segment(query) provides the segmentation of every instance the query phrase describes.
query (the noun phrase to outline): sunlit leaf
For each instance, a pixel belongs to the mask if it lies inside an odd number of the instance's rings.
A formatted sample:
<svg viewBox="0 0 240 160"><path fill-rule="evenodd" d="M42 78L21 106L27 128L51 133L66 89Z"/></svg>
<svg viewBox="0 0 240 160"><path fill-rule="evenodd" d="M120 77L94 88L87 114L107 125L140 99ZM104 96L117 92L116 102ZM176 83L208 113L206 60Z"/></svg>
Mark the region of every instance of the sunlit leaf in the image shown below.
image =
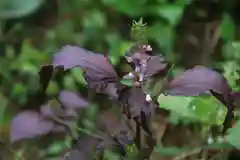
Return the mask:
<svg viewBox="0 0 240 160"><path fill-rule="evenodd" d="M240 133L240 121L237 121L234 127L230 129L229 130L227 136L227 141L232 145L238 148L240 148L240 139L238 138Z"/></svg>
<svg viewBox="0 0 240 160"><path fill-rule="evenodd" d="M169 96L161 95L158 97L158 101L160 105L160 107L165 109L170 110L179 114L183 116L193 116L193 115L189 109L190 108L188 108L190 104L193 99L192 97L175 96Z"/></svg>
<svg viewBox="0 0 240 160"><path fill-rule="evenodd" d="M194 120L202 122L209 124L216 124L221 125L223 122L227 111L226 107L222 104L215 98L210 96L200 97L194 97L174 96L168 96L160 95L158 99L158 101L160 105L160 107L171 111L178 114L179 116L187 118L191 118L191 120Z"/></svg>

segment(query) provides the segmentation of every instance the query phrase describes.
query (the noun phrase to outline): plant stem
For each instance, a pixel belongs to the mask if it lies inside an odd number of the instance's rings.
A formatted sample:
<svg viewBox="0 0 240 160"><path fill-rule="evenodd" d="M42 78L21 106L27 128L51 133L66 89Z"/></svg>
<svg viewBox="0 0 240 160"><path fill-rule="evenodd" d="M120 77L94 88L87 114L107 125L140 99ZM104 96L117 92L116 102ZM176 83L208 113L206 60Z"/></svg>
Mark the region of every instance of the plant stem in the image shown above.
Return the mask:
<svg viewBox="0 0 240 160"><path fill-rule="evenodd" d="M61 125L65 127L69 134L73 139L77 139L77 136L72 133L74 133L70 125L65 123L64 121L54 116L50 117L52 118L52 120ZM100 139L101 139L103 138L99 135L92 133L89 131L79 127L75 126L77 130L81 132L94 137Z"/></svg>

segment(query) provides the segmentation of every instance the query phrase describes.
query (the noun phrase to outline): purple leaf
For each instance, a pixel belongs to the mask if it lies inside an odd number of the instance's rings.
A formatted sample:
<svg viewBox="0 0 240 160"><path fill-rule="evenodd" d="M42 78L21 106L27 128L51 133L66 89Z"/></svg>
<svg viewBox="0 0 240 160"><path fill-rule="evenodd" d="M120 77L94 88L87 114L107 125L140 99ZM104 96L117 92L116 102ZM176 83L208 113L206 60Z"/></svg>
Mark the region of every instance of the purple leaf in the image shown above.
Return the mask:
<svg viewBox="0 0 240 160"><path fill-rule="evenodd" d="M104 91L105 94L112 98L116 99L118 96L118 89L122 86L120 86L115 83L108 83L108 84L105 90Z"/></svg>
<svg viewBox="0 0 240 160"><path fill-rule="evenodd" d="M108 135L106 135L108 134L104 135L104 137L102 141L97 147L97 148L99 151L103 151L104 149L111 150L111 151L123 156L127 155L126 154L126 150L124 146L128 144L122 144L117 137Z"/></svg>
<svg viewBox="0 0 240 160"><path fill-rule="evenodd" d="M240 100L240 92L231 92L231 94L230 94L234 100Z"/></svg>
<svg viewBox="0 0 240 160"><path fill-rule="evenodd" d="M144 81L142 80L146 77L149 77L159 73L161 71L167 68L167 64L162 56L158 55L159 56L151 56L144 54L137 53L132 56L134 57L126 57L128 61L132 63L133 65L134 71L139 74L138 75L140 80L138 81ZM129 74L131 75L127 75L123 78L133 77L135 75L133 74Z"/></svg>
<svg viewBox="0 0 240 160"><path fill-rule="evenodd" d="M71 46L69 45L64 47L56 54L53 60L53 63L54 67L59 66L64 66L64 70L70 69L74 67L80 67L84 69L88 72L93 72L95 73L92 78L95 79L103 79L107 77L118 77L112 65L106 57L100 54L95 53L82 48L75 46Z"/></svg>
<svg viewBox="0 0 240 160"><path fill-rule="evenodd" d="M233 92L230 94L232 99L235 106L239 108L240 106L240 92Z"/></svg>
<svg viewBox="0 0 240 160"><path fill-rule="evenodd" d="M68 45L68 46L63 47L55 56L52 63L54 67L61 66L63 66L65 70L70 69L74 67L79 67L83 69L84 71L84 76L87 82L89 87L96 90L96 92L103 92L106 87L108 82L113 83L117 82L119 79L117 74L112 65L108 59L108 58L103 55L92 52L82 48L76 46L72 46Z"/></svg>
<svg viewBox="0 0 240 160"><path fill-rule="evenodd" d="M161 71L167 67L167 64L162 56L158 55L160 56L151 56L149 60L148 59L147 68L146 76L152 76L156 74Z"/></svg>
<svg viewBox="0 0 240 160"><path fill-rule="evenodd" d="M123 92L120 98L120 102L121 101L123 106L123 110L133 117L141 117L141 112L143 112L146 116L150 116L152 114L155 107L156 106L152 103L154 102L148 102L146 99L146 95L142 90L141 88L137 88L133 87L128 89Z"/></svg>
<svg viewBox="0 0 240 160"><path fill-rule="evenodd" d="M25 139L32 138L38 136L47 134L51 131L54 126L54 123L51 121L44 119L39 113L32 111L24 111L15 116L11 124L11 132L10 130L11 142L13 143L20 140Z"/></svg>
<svg viewBox="0 0 240 160"><path fill-rule="evenodd" d="M166 92L171 95L195 96L196 96L205 92L211 90L219 94L228 93L232 90L231 89L228 84L225 78L215 71L203 66L197 66L192 69L187 70L187 71L182 73L174 78L170 83L168 87Z"/></svg>
<svg viewBox="0 0 240 160"><path fill-rule="evenodd" d="M96 138L92 136L88 135L85 135L83 136L77 141L76 148L84 154L86 160L87 159L93 159L93 158L97 151L97 146L101 143L102 139Z"/></svg>
<svg viewBox="0 0 240 160"><path fill-rule="evenodd" d="M42 105L40 108L41 113L44 117L49 118L53 117L53 116L55 117L69 119L67 118L73 119L71 118L76 118L77 116L77 115L76 111L72 108L63 108L59 105L60 106L52 106L49 104L44 104L46 105Z"/></svg>
<svg viewBox="0 0 240 160"><path fill-rule="evenodd" d="M63 105L64 107L69 108L84 108L88 106L89 104L86 100L81 97L77 93L69 91L61 91L59 94L59 100Z"/></svg>
<svg viewBox="0 0 240 160"><path fill-rule="evenodd" d="M43 116L47 118L49 118L53 116L59 117L57 116L61 115L65 115L64 114L63 108L62 110L60 103L59 105L58 101L54 100L51 100L49 101L45 104L40 107L40 111Z"/></svg>

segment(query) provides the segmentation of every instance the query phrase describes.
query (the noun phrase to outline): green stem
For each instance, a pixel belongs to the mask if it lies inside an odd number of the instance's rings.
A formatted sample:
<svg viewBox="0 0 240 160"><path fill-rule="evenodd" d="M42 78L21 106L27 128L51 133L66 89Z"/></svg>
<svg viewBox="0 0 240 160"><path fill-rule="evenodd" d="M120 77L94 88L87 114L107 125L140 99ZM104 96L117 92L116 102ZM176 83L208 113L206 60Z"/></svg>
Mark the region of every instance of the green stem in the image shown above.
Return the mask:
<svg viewBox="0 0 240 160"><path fill-rule="evenodd" d="M67 124L62 120L54 116L50 117L52 118L52 120L59 124L64 126L69 132L70 136L74 138L75 140L77 137L74 133L74 132L72 128L69 124ZM81 132L94 137L100 139L101 139L103 138L99 135L92 133L89 131L84 129L77 126L74 126L77 130Z"/></svg>

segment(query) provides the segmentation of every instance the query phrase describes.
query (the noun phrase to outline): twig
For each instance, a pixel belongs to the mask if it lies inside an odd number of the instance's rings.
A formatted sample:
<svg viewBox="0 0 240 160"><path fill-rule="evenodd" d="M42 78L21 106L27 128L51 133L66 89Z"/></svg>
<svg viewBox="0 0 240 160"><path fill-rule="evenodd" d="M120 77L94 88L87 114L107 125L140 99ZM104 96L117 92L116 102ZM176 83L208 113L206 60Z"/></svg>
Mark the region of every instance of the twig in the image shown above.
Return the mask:
<svg viewBox="0 0 240 160"><path fill-rule="evenodd" d="M71 127L62 120L54 116L51 117L53 121L63 126L64 127L65 127L69 134L73 139L77 139L77 138L73 133ZM94 137L100 139L102 139L102 137L96 134L92 133L89 131L82 128L80 128L76 126L76 129L81 132Z"/></svg>
<svg viewBox="0 0 240 160"><path fill-rule="evenodd" d="M220 36L220 27L218 26L214 29L213 33L211 33L213 29L214 25L212 24L207 24L205 31L204 41L202 45L202 53L201 51L202 58L202 62L205 62L207 57L213 53L214 49L218 43Z"/></svg>
<svg viewBox="0 0 240 160"><path fill-rule="evenodd" d="M138 124L137 122L135 123L136 127L135 141L137 147L140 152L141 146L141 129L140 124Z"/></svg>

